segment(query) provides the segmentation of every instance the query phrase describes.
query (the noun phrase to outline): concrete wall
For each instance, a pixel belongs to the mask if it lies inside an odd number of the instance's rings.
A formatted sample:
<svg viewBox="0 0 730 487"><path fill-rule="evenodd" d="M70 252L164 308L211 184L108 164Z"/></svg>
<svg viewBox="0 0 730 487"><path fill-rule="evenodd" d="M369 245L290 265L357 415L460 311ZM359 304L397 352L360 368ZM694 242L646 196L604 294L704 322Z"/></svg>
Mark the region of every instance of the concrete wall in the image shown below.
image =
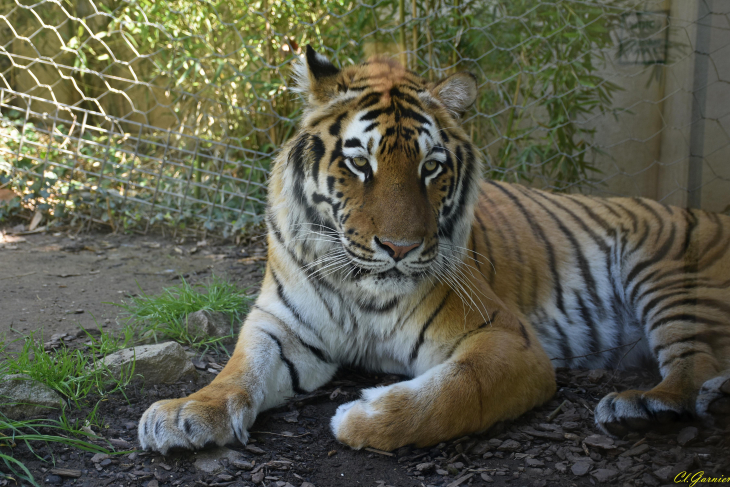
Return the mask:
<svg viewBox="0 0 730 487"><path fill-rule="evenodd" d="M661 0L647 3L646 10L670 10L669 50L666 64L653 66L609 64L603 75L623 87L615 96L615 107L632 111L620 114L618 122L611 116L602 116L591 122L598 128L596 142L613 157L601 157L599 165L604 172L603 184L598 193L651 197L673 205L698 207L715 212L730 212L730 2L723 0Z"/></svg>

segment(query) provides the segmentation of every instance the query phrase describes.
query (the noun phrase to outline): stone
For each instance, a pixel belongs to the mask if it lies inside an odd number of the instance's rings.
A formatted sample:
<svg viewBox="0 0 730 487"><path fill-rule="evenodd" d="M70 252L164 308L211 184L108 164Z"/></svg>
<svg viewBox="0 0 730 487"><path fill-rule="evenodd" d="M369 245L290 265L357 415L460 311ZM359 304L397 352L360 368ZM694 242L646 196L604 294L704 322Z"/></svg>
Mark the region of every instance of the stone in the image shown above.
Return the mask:
<svg viewBox="0 0 730 487"><path fill-rule="evenodd" d="M644 483L644 485L647 485L651 487L655 487L659 485L659 482L651 475L647 473L644 473L641 479Z"/></svg>
<svg viewBox="0 0 730 487"><path fill-rule="evenodd" d="M522 447L520 443L512 439L508 439L501 443L497 449L500 451L507 451L512 452L520 450Z"/></svg>
<svg viewBox="0 0 730 487"><path fill-rule="evenodd" d="M195 468L203 472L213 475L215 475L222 472L225 468L221 461L221 460L226 459L231 465L234 462L243 460L243 455L239 452L237 452L225 447L212 448L214 449L200 451L195 455L196 459L194 463Z"/></svg>
<svg viewBox="0 0 730 487"><path fill-rule="evenodd" d="M303 482L300 487L315 487L315 485L309 482Z"/></svg>
<svg viewBox="0 0 730 487"><path fill-rule="evenodd" d="M159 487L159 485L158 481L153 479L148 482L146 487Z"/></svg>
<svg viewBox="0 0 730 487"><path fill-rule="evenodd" d="M262 483L265 475L265 473L262 469L262 471L257 472L252 475L251 480L254 484L258 484L257 485Z"/></svg>
<svg viewBox="0 0 730 487"><path fill-rule="evenodd" d="M488 483L493 483L494 481L494 479L492 477L485 473L481 473L481 479Z"/></svg>
<svg viewBox="0 0 730 487"><path fill-rule="evenodd" d="M525 461L526 465L530 467L540 467L544 466L544 462L534 458L526 458Z"/></svg>
<svg viewBox="0 0 730 487"><path fill-rule="evenodd" d="M171 341L158 344L144 345L125 349L102 358L103 365L107 367L112 375L117 378L123 374L129 374L133 369L134 376L142 376L147 385L158 384L168 384L176 382L185 377L196 378L197 374L193 365L180 344L176 342Z"/></svg>
<svg viewBox="0 0 730 487"><path fill-rule="evenodd" d="M595 384L599 382L603 379L606 374L606 371L601 369L595 369L597 370L592 370L588 373L587 378L590 382Z"/></svg>
<svg viewBox="0 0 730 487"><path fill-rule="evenodd" d="M471 449L470 454L473 455L477 456L481 456L485 453L490 449L490 445L487 441L483 441L478 443Z"/></svg>
<svg viewBox="0 0 730 487"><path fill-rule="evenodd" d="M618 477L619 473L617 470L609 469L598 469L590 473L592 477L593 476L597 481L601 483L610 482L614 480Z"/></svg>
<svg viewBox="0 0 730 487"><path fill-rule="evenodd" d="M44 482L48 484L59 485L63 483L63 479L59 476L55 475L48 475L44 478Z"/></svg>
<svg viewBox="0 0 730 487"><path fill-rule="evenodd" d="M665 466L653 472L656 477L664 481L669 480L672 475L674 468L674 466Z"/></svg>
<svg viewBox="0 0 730 487"><path fill-rule="evenodd" d="M435 464L432 462L426 462L428 463L423 463L416 465L416 470L419 472L425 473L429 472L435 468Z"/></svg>
<svg viewBox="0 0 730 487"><path fill-rule="evenodd" d="M567 463L565 462L557 462L555 465L556 472L557 471L561 473L566 473L567 469Z"/></svg>
<svg viewBox="0 0 730 487"><path fill-rule="evenodd" d="M502 444L502 440L496 438L492 438L487 441L488 445L492 448L497 448Z"/></svg>
<svg viewBox="0 0 730 487"><path fill-rule="evenodd" d="M690 426L682 429L679 433L677 439L678 444L682 446L686 446L696 440L699 434L698 428Z"/></svg>
<svg viewBox="0 0 730 487"><path fill-rule="evenodd" d="M229 314L221 312L213 312L205 310L200 310L187 315L186 328L187 332L196 340L211 338L224 338L222 343L234 343L236 331L232 325L236 323Z"/></svg>
<svg viewBox="0 0 730 487"><path fill-rule="evenodd" d="M51 409L59 408L63 399L57 392L42 383L32 380L29 376L22 374L14 374L3 377L4 381L0 385L0 412L11 419L16 419L38 417L47 417Z"/></svg>
<svg viewBox="0 0 730 487"><path fill-rule="evenodd" d="M584 443L588 446L602 449L606 450L615 449L614 440L608 437L601 435L596 434L588 436L584 439Z"/></svg>
<svg viewBox="0 0 730 487"><path fill-rule="evenodd" d="M624 457L639 456L649 451L649 446L646 444L641 444L622 453L618 456Z"/></svg>
<svg viewBox="0 0 730 487"><path fill-rule="evenodd" d="M591 463L583 461L577 462L572 465L571 468L572 473L577 476L582 476L588 473L592 467Z"/></svg>
<svg viewBox="0 0 730 487"><path fill-rule="evenodd" d="M617 461L616 468L620 471L625 471L633 465L633 460L629 457L621 457L623 458L619 458L618 463Z"/></svg>

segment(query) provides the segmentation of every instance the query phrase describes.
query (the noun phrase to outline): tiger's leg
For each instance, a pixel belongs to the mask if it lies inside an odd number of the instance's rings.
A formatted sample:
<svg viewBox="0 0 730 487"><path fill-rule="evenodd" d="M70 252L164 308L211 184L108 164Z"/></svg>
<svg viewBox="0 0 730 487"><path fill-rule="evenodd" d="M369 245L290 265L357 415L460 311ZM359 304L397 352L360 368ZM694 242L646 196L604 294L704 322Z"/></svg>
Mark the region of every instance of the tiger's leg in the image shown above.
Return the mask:
<svg viewBox="0 0 730 487"><path fill-rule="evenodd" d="M294 394L313 390L330 380L337 367L326 361L324 353L312 346L306 344L281 322L259 309L253 308L242 328L234 353L224 369L208 386L185 398L157 401L145 412L140 421L138 431L141 447L156 450L164 454L172 448L196 449L212 443L219 445L231 443L236 439L242 443L247 442L249 429L260 411L280 404L288 397Z"/></svg>
<svg viewBox="0 0 730 487"><path fill-rule="evenodd" d="M648 318L646 331L652 351L657 360L663 378L662 382L649 391L631 390L609 394L600 401L595 410L595 420L598 427L610 434L621 436L633 430L644 429L671 422L690 419L697 414L706 415L716 410L721 413L723 403L726 410L730 388L730 352L727 340L730 335L730 325L714 306L723 302L708 296L666 300L651 313L644 313Z"/></svg>
<svg viewBox="0 0 730 487"><path fill-rule="evenodd" d="M426 446L461 435L485 429L498 421L516 417L547 400L554 394L556 386L553 368L549 359L537 341L503 329L485 328L484 332L473 335L463 340L450 359L411 380L387 386L363 390L361 399L340 406L331 422L333 432L338 440L354 448L371 447L389 450L408 444Z"/></svg>

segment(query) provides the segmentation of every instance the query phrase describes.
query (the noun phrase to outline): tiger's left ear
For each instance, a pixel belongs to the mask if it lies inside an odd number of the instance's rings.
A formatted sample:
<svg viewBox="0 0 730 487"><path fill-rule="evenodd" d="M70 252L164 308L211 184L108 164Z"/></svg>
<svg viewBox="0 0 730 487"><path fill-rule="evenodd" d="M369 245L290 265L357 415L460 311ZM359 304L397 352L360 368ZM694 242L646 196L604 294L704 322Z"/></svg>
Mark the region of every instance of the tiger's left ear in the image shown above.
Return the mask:
<svg viewBox="0 0 730 487"><path fill-rule="evenodd" d="M462 116L470 106L474 104L477 94L477 80L475 75L469 72L459 72L435 83L430 89L431 94L439 100L449 112L457 118Z"/></svg>
<svg viewBox="0 0 730 487"><path fill-rule="evenodd" d="M337 94L337 75L341 72L326 57L318 53L309 45L307 45L305 55L302 56L294 66L294 71L293 75L295 83L292 91L302 94L310 105L325 103Z"/></svg>

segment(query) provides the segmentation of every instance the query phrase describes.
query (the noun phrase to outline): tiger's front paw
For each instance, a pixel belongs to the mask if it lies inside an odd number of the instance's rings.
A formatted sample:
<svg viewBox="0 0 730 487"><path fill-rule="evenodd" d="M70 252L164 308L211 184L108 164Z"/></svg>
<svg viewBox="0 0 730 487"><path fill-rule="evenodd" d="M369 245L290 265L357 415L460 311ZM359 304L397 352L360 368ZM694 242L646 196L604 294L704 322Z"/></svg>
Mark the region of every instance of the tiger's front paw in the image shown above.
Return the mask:
<svg viewBox="0 0 730 487"><path fill-rule="evenodd" d="M355 449L360 449L364 447L371 447L386 451L389 451L404 445L419 442L417 418L410 412L409 399L407 391L396 389L392 386L367 389L362 391L362 399L341 405L331 420L331 428L337 440Z"/></svg>
<svg viewBox="0 0 730 487"><path fill-rule="evenodd" d="M651 391L628 390L620 393L611 393L604 397L595 408L595 422L600 429L609 434L621 437L633 431L644 430L673 422L691 419L692 415L691 409L687 407L684 399L668 393Z"/></svg>
<svg viewBox="0 0 730 487"><path fill-rule="evenodd" d="M247 394L242 390L216 387L212 390L204 389L186 398L157 401L143 415L139 423L138 432L140 444L144 450L156 450L164 455L172 449L199 449L209 444L221 446L232 442L237 438L242 444L248 440L247 428L254 422L255 415L250 407Z"/></svg>

